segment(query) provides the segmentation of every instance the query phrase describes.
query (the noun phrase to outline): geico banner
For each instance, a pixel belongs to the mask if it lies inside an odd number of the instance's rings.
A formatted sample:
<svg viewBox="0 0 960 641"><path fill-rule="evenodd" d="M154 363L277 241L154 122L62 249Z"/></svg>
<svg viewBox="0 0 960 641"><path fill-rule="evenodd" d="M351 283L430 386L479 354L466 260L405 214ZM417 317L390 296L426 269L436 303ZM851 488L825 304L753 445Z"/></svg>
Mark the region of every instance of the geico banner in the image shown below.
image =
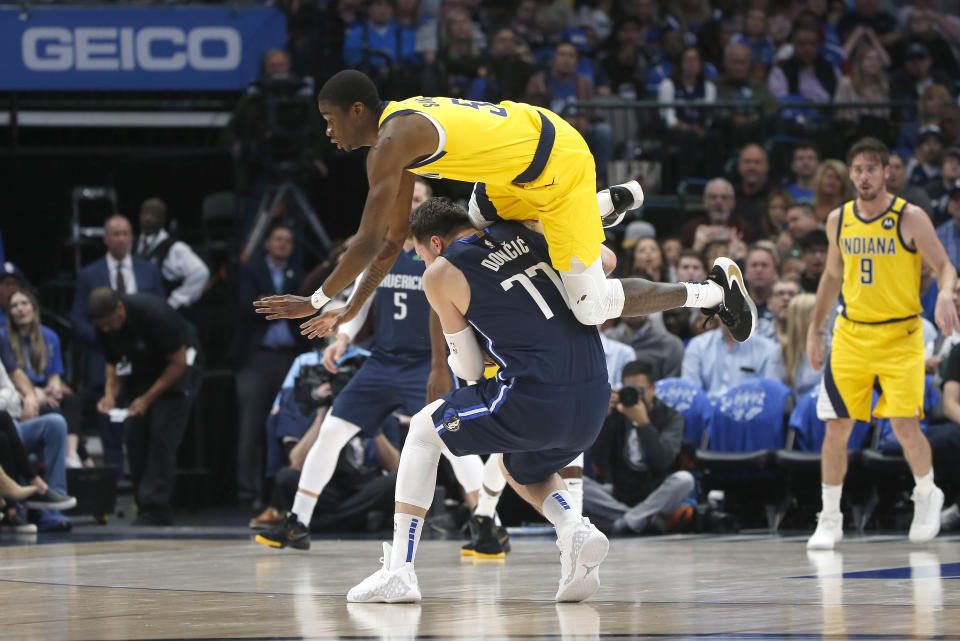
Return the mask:
<svg viewBox="0 0 960 641"><path fill-rule="evenodd" d="M269 8L211 8L207 7L139 8L88 7L84 8L32 8L24 15L19 7L2 7L0 11L0 84L0 90L164 90L241 89L259 75L260 60L267 50L283 46L285 39L285 18L279 11Z"/></svg>

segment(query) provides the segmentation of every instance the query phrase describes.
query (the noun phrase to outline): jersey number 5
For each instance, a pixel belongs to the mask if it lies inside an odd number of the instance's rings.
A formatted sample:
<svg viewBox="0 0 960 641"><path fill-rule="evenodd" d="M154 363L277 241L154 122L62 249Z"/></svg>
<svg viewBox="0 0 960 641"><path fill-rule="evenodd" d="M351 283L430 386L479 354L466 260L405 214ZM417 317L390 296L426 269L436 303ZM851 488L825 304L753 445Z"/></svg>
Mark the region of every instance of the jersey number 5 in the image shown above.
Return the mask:
<svg viewBox="0 0 960 641"><path fill-rule="evenodd" d="M488 113L501 117L507 117L508 114L506 108L498 106L488 102L472 101L465 101L454 98L451 99L451 104L458 106L462 106L471 108L478 110L482 107L489 107Z"/></svg>
<svg viewBox="0 0 960 641"><path fill-rule="evenodd" d="M872 284L874 280L873 265L873 259L868 257L860 258L861 284L868 285Z"/></svg>
<svg viewBox="0 0 960 641"><path fill-rule="evenodd" d="M514 283L519 283L528 293L547 319L553 318L554 314L545 299L531 279L539 271L543 272L550 280L557 289L564 301L569 305L564 287L558 276L551 266L544 262L540 262L528 268L523 273L517 274L501 282L501 287L506 291L510 290Z"/></svg>
<svg viewBox="0 0 960 641"><path fill-rule="evenodd" d="M407 303L406 305L407 292L394 292L394 302L397 309L392 316L396 320L403 320L407 315Z"/></svg>

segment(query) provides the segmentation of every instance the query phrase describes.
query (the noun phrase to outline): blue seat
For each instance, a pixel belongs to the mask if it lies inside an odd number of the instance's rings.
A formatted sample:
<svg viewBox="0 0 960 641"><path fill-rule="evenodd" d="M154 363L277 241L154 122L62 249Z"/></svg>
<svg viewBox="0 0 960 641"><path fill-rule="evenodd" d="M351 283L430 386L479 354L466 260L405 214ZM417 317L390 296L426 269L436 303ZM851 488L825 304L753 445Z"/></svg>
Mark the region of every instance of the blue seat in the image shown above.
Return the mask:
<svg viewBox="0 0 960 641"><path fill-rule="evenodd" d="M788 428L794 430L795 436L794 449L803 452L820 452L825 435L826 423L817 417L816 410L819 387L815 388L801 398L789 417ZM862 447L870 431L870 424L862 421L857 421L854 426L847 449L857 450Z"/></svg>
<svg viewBox="0 0 960 641"><path fill-rule="evenodd" d="M744 381L730 388L716 400L713 417L708 430L710 451L727 452L754 452L760 450L778 450L784 446L784 415L787 401L791 394L791 389L778 381L758 378Z"/></svg>
<svg viewBox="0 0 960 641"><path fill-rule="evenodd" d="M886 454L902 455L902 450L893 432L890 418L876 418L878 434L876 449ZM920 420L920 428L926 435L929 423L929 414L939 402L940 394L933 382L933 376L925 376L924 402L923 407L926 416ZM873 407L875 407L878 399L878 393L874 391Z"/></svg>
<svg viewBox="0 0 960 641"><path fill-rule="evenodd" d="M679 412L683 416L685 423L684 438L698 446L702 443L704 435L707 431L713 412L713 407L704 391L694 383L678 377L672 377L659 380L655 383L657 397L665 404Z"/></svg>

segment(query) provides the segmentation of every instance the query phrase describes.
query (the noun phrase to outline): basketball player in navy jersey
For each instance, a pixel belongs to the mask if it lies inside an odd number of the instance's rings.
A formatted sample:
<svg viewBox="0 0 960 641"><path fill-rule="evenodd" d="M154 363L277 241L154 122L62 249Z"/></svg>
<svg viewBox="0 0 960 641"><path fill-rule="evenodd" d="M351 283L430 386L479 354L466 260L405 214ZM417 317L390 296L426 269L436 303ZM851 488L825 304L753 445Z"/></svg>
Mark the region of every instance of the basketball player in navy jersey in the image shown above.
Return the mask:
<svg viewBox="0 0 960 641"><path fill-rule="evenodd" d="M324 365L335 371L335 363L364 323L371 301L374 307L375 327L371 355L337 397L323 421L318 435L305 460L293 506L278 525L256 536L256 542L274 548L291 547L307 550L310 546L309 525L318 498L332 476L341 450L359 431L370 437L376 436L384 419L393 412L401 411L411 416L422 408L426 394L427 378L431 369L431 350L428 325L430 309L421 284L425 265L415 252L412 240L408 240L389 272L358 316L340 327L337 339L324 353ZM483 464L477 456L451 457L450 461L459 482L474 505L481 482ZM419 178L414 189L413 208L425 201L430 195L430 187Z"/></svg>
<svg viewBox="0 0 960 641"><path fill-rule="evenodd" d="M599 567L608 552L608 540L572 505L572 498L558 472L594 442L606 415L611 393L605 359L597 328L580 323L569 308L563 283L551 264L544 237L515 222L499 222L478 233L464 210L445 199L433 198L416 209L409 220L417 251L427 264L423 285L431 306L438 315L450 352L449 363L457 377L480 382L454 391L428 405L413 417L403 450L397 479L393 545L385 543L381 569L347 592L348 602L416 602L422 597L413 564L426 513L433 498L437 464L442 453L449 451L457 455L503 453L503 470L511 486L555 526L561 553L561 577L556 601L583 601L599 589ZM500 368L495 378L480 380L484 369L484 350ZM731 295L731 287L722 285L725 295Z"/></svg>

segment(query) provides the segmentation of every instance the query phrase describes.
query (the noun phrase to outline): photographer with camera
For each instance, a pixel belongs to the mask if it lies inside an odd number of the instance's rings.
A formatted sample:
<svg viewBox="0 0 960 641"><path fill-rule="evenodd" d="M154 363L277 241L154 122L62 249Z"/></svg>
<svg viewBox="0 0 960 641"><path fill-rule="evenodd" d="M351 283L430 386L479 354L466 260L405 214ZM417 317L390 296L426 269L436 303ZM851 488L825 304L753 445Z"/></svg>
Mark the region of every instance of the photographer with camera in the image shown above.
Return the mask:
<svg viewBox="0 0 960 641"><path fill-rule="evenodd" d="M396 261L371 297L367 299L355 318L339 326L337 338L324 350L323 364L333 374L339 373L338 363L363 325L372 303L375 319L370 357L334 401L330 410L322 420L316 440L306 457L292 510L285 513L279 524L255 537L259 544L277 548L289 546L299 549L310 548L309 525L318 501L333 476L340 453L356 436L377 437L385 420L397 411L411 417L423 407L432 366L432 357L429 333L429 306L421 281L426 266L416 253L412 239L407 239ZM483 465L478 456L456 457L450 455L450 463L467 496L468 507L473 510L482 481ZM416 179L411 210L430 197L430 187L421 179Z"/></svg>
<svg viewBox="0 0 960 641"><path fill-rule="evenodd" d="M584 477L584 513L597 521L609 523L613 535L648 534L664 534L667 530L665 520L676 512L690 495L694 487L694 478L689 471L676 470L676 460L680 452L684 429L684 419L680 414L657 399L651 365L640 361L634 361L623 367L621 389L612 392L609 411L601 432L590 451L590 457L602 482Z"/></svg>
<svg viewBox="0 0 960 641"><path fill-rule="evenodd" d="M274 479L272 494L267 508L249 523L250 528L257 530L269 529L282 521L284 512L291 508L307 454L315 443L323 421L333 401L355 374L369 354L366 350L352 348L336 362L336 373L329 372L322 363L325 354L319 350L305 353L297 357L290 369L267 420L267 458L266 477ZM350 440L341 451L331 480L318 499L319 507L311 524L314 529L337 531L363 531L369 527L368 513L377 512L388 514L392 507L401 441L396 416L388 416L381 426L381 432L371 439L361 434Z"/></svg>

